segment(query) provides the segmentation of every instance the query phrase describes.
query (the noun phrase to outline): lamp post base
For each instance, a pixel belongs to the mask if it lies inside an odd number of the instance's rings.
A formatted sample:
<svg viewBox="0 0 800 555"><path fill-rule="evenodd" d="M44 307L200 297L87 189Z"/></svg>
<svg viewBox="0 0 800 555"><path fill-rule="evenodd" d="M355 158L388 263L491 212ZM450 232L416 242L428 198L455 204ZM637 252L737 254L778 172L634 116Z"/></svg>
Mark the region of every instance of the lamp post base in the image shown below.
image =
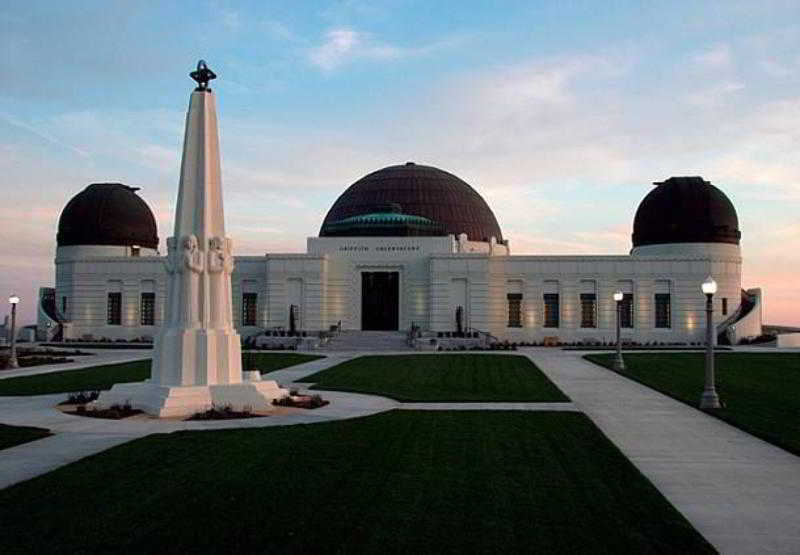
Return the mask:
<svg viewBox="0 0 800 555"><path fill-rule="evenodd" d="M616 371L623 371L626 369L624 361L622 355L618 353L615 357L613 365L613 369Z"/></svg>
<svg viewBox="0 0 800 555"><path fill-rule="evenodd" d="M721 408L719 397L716 392L717 391L704 391L701 397L699 408L703 409L716 409Z"/></svg>

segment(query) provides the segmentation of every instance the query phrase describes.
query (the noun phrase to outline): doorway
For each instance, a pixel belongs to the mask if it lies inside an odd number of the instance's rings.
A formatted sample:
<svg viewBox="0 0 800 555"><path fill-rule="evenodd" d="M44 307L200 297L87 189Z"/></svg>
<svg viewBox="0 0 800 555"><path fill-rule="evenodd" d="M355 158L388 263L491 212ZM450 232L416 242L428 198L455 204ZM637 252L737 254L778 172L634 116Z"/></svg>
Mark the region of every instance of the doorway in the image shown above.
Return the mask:
<svg viewBox="0 0 800 555"><path fill-rule="evenodd" d="M361 278L362 282L361 311L362 330L399 330L399 272L361 272Z"/></svg>

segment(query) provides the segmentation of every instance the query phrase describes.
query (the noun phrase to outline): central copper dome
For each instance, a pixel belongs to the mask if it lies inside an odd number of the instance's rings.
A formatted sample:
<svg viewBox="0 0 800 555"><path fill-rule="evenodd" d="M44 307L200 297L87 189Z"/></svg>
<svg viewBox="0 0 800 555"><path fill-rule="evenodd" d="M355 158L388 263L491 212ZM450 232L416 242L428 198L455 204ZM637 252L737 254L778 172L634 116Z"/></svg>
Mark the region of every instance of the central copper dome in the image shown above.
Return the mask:
<svg viewBox="0 0 800 555"><path fill-rule="evenodd" d="M403 165L390 166L371 173L352 184L337 200L328 212L320 230L321 237L341 234L335 231L338 222L350 217L384 212L387 205L396 204L402 214L424 217L441 227L445 234L458 235L465 232L472 241L488 241L492 236L502 243L502 233L493 212L483 198L468 184L453 174L431 166L419 165L410 162Z"/></svg>

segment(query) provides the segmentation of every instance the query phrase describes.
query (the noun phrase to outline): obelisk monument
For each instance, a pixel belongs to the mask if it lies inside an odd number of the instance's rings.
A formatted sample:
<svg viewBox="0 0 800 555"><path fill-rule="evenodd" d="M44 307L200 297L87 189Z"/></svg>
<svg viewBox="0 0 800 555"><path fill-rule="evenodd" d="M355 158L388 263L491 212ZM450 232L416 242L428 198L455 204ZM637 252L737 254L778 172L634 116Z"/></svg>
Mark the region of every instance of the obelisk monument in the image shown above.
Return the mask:
<svg viewBox="0 0 800 555"><path fill-rule="evenodd" d="M173 416L190 414L214 405L229 405L235 408L251 407L254 411L267 406L275 399L288 394L273 381L242 381L240 337L233 327L231 276L234 266L231 241L225 234L218 133L215 97L207 83L217 77L201 59L191 76L198 84L191 96L187 115L177 204L173 236L167 239L168 253L165 262L167 278L167 293L164 322L155 340L151 379L142 384L119 384L101 395L97 403L102 406L129 401L137 408L159 416Z"/></svg>

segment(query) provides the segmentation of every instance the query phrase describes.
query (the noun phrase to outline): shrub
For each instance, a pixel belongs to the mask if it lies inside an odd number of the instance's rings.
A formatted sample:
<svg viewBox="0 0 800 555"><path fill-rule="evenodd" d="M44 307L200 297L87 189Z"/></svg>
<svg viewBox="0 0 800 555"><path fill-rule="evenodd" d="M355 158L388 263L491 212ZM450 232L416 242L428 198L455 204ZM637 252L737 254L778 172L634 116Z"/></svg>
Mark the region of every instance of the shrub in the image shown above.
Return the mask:
<svg viewBox="0 0 800 555"><path fill-rule="evenodd" d="M227 404L222 406L214 405L210 408L206 410L198 412L189 417L187 420L223 420L251 418L260 416L253 413L251 406L243 406L241 411L234 410L231 405Z"/></svg>
<svg viewBox="0 0 800 555"><path fill-rule="evenodd" d="M129 401L126 401L123 405L116 404L107 408L87 407L84 405L77 406L75 413L79 415L95 418L113 419L118 420L142 413L142 411L133 408Z"/></svg>
<svg viewBox="0 0 800 555"><path fill-rule="evenodd" d="M97 400L100 394L100 391L96 390L86 392L82 391L76 393L72 393L68 395L67 400L61 404L81 405Z"/></svg>

